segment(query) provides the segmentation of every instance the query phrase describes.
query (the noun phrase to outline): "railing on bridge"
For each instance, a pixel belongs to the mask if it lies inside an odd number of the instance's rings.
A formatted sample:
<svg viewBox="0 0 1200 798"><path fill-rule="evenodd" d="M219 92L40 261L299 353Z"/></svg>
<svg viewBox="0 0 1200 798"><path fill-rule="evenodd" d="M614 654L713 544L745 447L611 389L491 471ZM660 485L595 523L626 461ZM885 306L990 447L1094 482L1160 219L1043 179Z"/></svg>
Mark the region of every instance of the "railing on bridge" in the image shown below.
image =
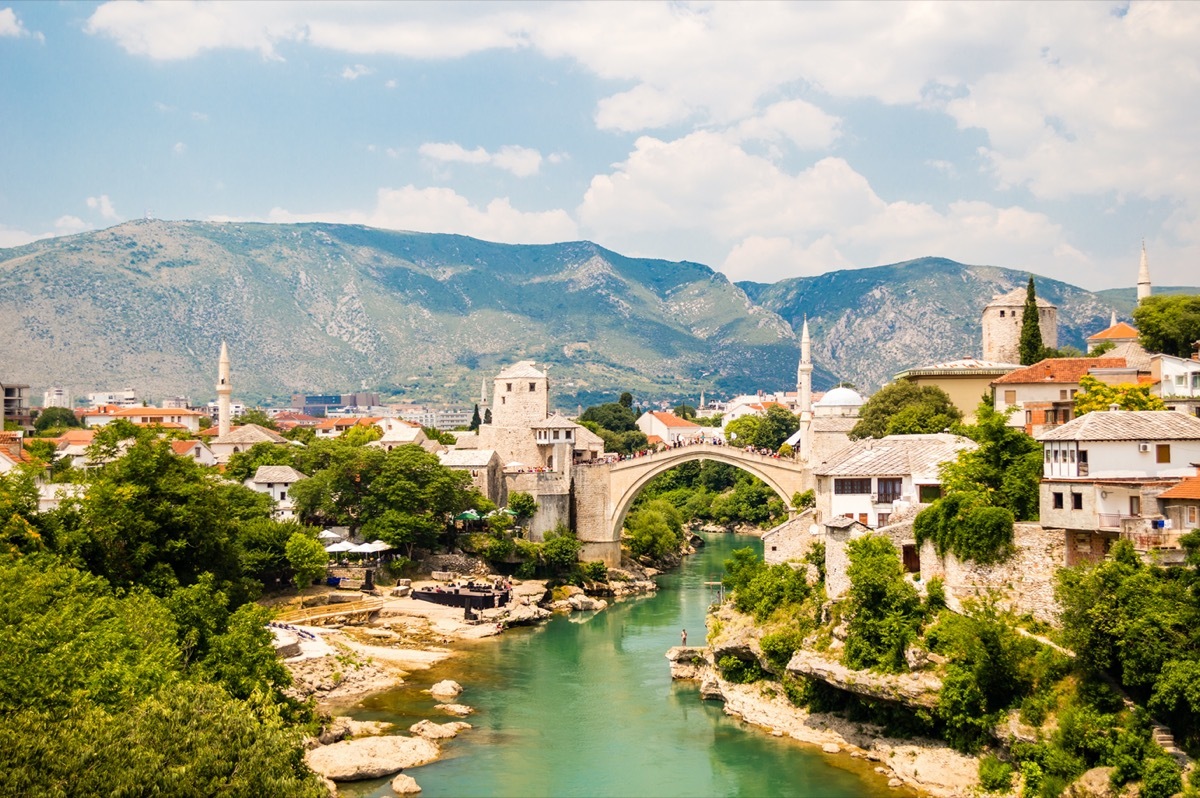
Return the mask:
<svg viewBox="0 0 1200 798"><path fill-rule="evenodd" d="M650 451L624 456L619 460L610 462L613 468L659 460L670 459L684 452L708 451L725 453L737 458L746 458L765 463L775 463L783 465L794 465L797 461L772 453L765 453L751 449L725 444L701 443L697 442L655 451Z"/></svg>

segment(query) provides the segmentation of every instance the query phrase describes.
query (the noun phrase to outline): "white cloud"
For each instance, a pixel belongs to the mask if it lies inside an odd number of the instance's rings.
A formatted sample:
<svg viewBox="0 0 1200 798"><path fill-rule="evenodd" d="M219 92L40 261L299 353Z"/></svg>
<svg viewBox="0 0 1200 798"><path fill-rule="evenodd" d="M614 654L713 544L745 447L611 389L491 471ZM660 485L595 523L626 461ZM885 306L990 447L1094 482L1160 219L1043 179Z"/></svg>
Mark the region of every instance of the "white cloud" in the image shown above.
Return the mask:
<svg viewBox="0 0 1200 798"><path fill-rule="evenodd" d="M481 208L451 189L438 187L422 188L409 185L401 188L380 188L377 193L375 208L368 210L352 210L300 213L277 207L267 214L265 221L277 223L312 222L316 221L366 225L380 228L466 235L492 241L512 243L550 243L579 238L577 226L568 213L561 209L528 212L515 209L507 198L495 198ZM213 221L233 221L233 217L218 217Z"/></svg>
<svg viewBox="0 0 1200 798"><path fill-rule="evenodd" d="M94 229L94 226L73 215L64 215L55 220L54 226L55 231L52 235L56 236L69 235ZM38 236L41 237L49 237L47 236Z"/></svg>
<svg viewBox="0 0 1200 798"><path fill-rule="evenodd" d="M188 148L185 142L179 141L174 144L172 148L172 152L176 155L182 155L186 153Z"/></svg>
<svg viewBox="0 0 1200 798"><path fill-rule="evenodd" d="M393 79L390 79L385 82L385 88L389 89L393 89L397 88L398 84L397 80Z"/></svg>
<svg viewBox="0 0 1200 798"><path fill-rule="evenodd" d="M351 66L346 66L341 73L342 78L348 80L356 80L357 78L372 74L375 70L362 64L358 64Z"/></svg>
<svg viewBox="0 0 1200 798"><path fill-rule="evenodd" d="M1040 273L1061 277L1091 260L1070 246L1061 227L1044 215L1017 207L1001 208L982 202L958 202L941 211L927 204L883 201L865 179L841 158L824 158L808 168L791 174L766 158L749 154L727 136L701 131L670 142L642 136L630 156L611 173L594 177L577 214L586 234L619 251L663 257L683 257L716 264L732 278L767 282L791 276L905 260L932 253L967 262L1035 267Z"/></svg>
<svg viewBox="0 0 1200 798"><path fill-rule="evenodd" d="M190 114L192 120L199 122L209 122L209 117L207 113L196 111L192 111Z"/></svg>
<svg viewBox="0 0 1200 798"><path fill-rule="evenodd" d="M107 194L103 194L97 197L87 197L86 202L87 208L97 211L102 219L113 221L117 220L121 217L115 210L110 198ZM72 217L62 217L65 218L74 218Z"/></svg>
<svg viewBox="0 0 1200 798"><path fill-rule="evenodd" d="M839 135L840 120L803 100L789 100L775 103L766 108L761 114L743 121L734 128L733 132L738 138L750 140L787 141L802 149L823 149L829 147Z"/></svg>
<svg viewBox="0 0 1200 798"><path fill-rule="evenodd" d="M629 132L658 128L683 121L691 114L691 110L683 100L651 86L643 84L632 89L600 100L595 115L595 122L600 129L610 129Z"/></svg>
<svg viewBox="0 0 1200 798"><path fill-rule="evenodd" d="M0 8L0 38L11 37L9 38L33 37L44 43L45 37L41 32L32 32L28 30L12 8Z"/></svg>
<svg viewBox="0 0 1200 798"><path fill-rule="evenodd" d="M422 156L431 160L444 163L464 163L478 165L490 165L509 172L518 177L528 177L538 173L543 159L538 150L514 145L506 145L491 153L482 147L469 150L454 142L430 142L420 145L419 152Z"/></svg>

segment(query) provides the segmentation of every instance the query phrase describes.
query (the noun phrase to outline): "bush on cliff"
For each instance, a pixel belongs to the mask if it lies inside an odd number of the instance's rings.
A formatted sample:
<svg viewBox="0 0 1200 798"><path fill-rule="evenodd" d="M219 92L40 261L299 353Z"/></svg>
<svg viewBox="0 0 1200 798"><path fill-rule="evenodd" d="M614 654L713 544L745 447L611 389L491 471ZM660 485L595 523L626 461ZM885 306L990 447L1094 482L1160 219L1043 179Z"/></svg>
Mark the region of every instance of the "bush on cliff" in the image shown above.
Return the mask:
<svg viewBox="0 0 1200 798"><path fill-rule="evenodd" d="M919 634L924 615L920 599L915 588L904 577L898 554L888 539L875 535L868 535L851 541L848 546L850 588L847 603L849 618L844 657L845 664L856 669L874 669L891 672L905 670L905 651L909 644Z"/></svg>
<svg viewBox="0 0 1200 798"><path fill-rule="evenodd" d="M1006 559L1013 550L1014 516L1008 509L984 504L978 494L951 493L920 512L914 521L914 532L918 547L928 540L932 541L938 554L952 553L961 560L972 560L980 564L988 564Z"/></svg>

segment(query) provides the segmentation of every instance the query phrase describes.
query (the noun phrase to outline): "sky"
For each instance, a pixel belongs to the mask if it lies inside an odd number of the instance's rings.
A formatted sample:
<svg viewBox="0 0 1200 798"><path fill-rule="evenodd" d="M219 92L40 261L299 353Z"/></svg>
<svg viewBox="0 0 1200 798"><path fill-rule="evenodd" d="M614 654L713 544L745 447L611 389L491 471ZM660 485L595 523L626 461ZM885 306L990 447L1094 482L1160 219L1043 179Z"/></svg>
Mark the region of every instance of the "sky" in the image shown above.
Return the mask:
<svg viewBox="0 0 1200 798"><path fill-rule="evenodd" d="M932 256L1026 270L1093 289L1134 285L1143 238L1155 284L1200 285L1200 3L751 2L453 3L315 2L0 2L0 248L100 228L135 218L346 222L393 229L456 233L513 244L587 239L626 255L703 262L733 279L765 282Z"/></svg>

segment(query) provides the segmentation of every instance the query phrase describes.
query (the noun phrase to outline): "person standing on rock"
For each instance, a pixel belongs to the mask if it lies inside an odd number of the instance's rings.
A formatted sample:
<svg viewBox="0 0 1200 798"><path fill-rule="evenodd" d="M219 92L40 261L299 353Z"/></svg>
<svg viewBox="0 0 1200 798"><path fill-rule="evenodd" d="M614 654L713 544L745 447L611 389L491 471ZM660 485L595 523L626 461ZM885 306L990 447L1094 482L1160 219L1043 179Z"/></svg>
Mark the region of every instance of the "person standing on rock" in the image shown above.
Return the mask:
<svg viewBox="0 0 1200 798"><path fill-rule="evenodd" d="M687 646L687 633L686 629L683 629L681 635L682 646Z"/></svg>

